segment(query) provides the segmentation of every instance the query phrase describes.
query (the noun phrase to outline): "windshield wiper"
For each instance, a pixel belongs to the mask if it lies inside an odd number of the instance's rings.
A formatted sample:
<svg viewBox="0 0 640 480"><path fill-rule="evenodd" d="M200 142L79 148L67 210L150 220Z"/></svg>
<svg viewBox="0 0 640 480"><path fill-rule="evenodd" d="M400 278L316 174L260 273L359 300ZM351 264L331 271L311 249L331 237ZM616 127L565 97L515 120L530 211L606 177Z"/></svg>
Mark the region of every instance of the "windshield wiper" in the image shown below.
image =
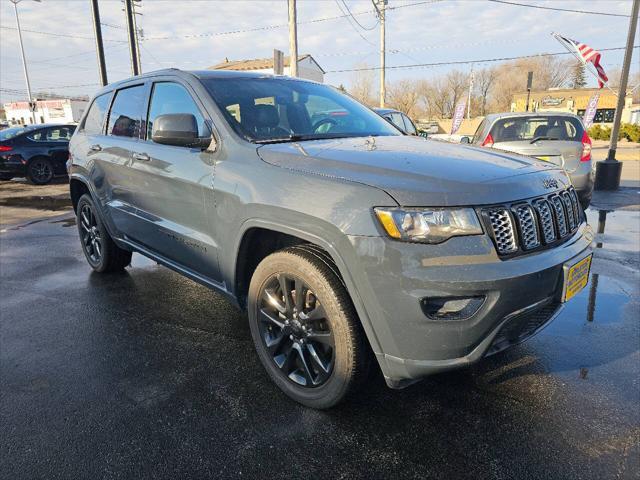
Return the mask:
<svg viewBox="0 0 640 480"><path fill-rule="evenodd" d="M351 134L333 134L292 134L288 136L282 137L278 137L263 139L257 139L252 142L259 144L264 144L283 143L300 141L311 140L321 140L341 138L347 138L355 136Z"/></svg>
<svg viewBox="0 0 640 480"><path fill-rule="evenodd" d="M532 144L540 140L559 140L558 138L543 136L537 136L539 137L534 137L530 142L530 144Z"/></svg>

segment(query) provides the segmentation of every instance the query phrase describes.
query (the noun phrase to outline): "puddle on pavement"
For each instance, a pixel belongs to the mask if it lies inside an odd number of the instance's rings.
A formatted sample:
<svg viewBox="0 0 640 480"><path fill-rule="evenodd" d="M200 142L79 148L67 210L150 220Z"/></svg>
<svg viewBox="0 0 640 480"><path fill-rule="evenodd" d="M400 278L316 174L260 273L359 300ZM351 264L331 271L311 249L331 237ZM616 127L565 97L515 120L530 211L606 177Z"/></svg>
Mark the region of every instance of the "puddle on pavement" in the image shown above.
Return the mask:
<svg viewBox="0 0 640 480"><path fill-rule="evenodd" d="M623 278L617 278L599 273L593 267L588 283L582 291L567 303L555 322L550 323L549 331L553 333L564 334L574 333L589 325L605 325L621 322L624 318L623 309L633 298L636 287L629 285ZM587 214L588 220L596 233L594 241L594 262L598 262L598 249L617 252L631 252L638 253L640 245L640 211L623 211L594 210L588 209Z"/></svg>
<svg viewBox="0 0 640 480"><path fill-rule="evenodd" d="M640 248L640 212L628 210L596 210L588 209L586 213L588 222L593 228L596 233L594 248L605 248L608 250L639 252Z"/></svg>
<svg viewBox="0 0 640 480"><path fill-rule="evenodd" d="M23 197L13 197L0 199L0 206L5 207L30 208L42 210L56 211L69 209L72 205L71 200L68 196L61 196L57 197L51 196L46 197L40 196L25 196Z"/></svg>
<svg viewBox="0 0 640 480"><path fill-rule="evenodd" d="M48 223L55 224L62 224L63 227L71 227L76 225L76 221L75 217L70 217L72 218L68 218L52 221Z"/></svg>

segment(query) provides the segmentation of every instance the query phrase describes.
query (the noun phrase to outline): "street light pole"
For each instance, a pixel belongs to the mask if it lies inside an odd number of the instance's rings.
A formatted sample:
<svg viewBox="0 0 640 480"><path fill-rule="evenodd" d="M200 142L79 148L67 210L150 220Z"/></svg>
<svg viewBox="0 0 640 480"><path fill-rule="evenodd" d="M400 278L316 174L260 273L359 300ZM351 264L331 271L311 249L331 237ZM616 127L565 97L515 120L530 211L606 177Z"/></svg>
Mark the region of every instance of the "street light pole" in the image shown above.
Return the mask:
<svg viewBox="0 0 640 480"><path fill-rule="evenodd" d="M14 5L15 15L17 28L22 60L25 79L27 89L29 108L32 114L32 119L34 124L38 123L37 122L36 117L35 106L33 100L27 66L22 37L18 11L17 4L22 0L10 0ZM39 1L41 0L34 0Z"/></svg>
<svg viewBox="0 0 640 480"><path fill-rule="evenodd" d="M623 66L620 82L613 126L611 132L610 144L607 159L596 164L596 172L594 190L616 190L619 188L622 168L622 163L615 158L621 121L622 111L624 107L627 90L629 72L631 63L636 26L638 21L638 13L640 5L640 0L633 0L632 9Z"/></svg>

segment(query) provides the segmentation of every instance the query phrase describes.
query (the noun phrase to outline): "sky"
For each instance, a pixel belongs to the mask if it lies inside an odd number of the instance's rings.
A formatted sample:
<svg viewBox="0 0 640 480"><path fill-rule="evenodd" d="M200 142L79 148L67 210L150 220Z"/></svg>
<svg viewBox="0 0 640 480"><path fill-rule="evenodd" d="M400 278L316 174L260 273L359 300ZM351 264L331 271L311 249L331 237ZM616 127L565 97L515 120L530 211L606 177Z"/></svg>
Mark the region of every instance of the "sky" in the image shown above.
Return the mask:
<svg viewBox="0 0 640 480"><path fill-rule="evenodd" d="M549 33L555 31L599 49L625 46L632 0L508 0L518 3L556 8L594 11L626 16L608 16L537 9L483 0L389 0L387 15L387 66L487 59L565 51ZM142 0L137 26L144 32L141 48L142 72L164 68L201 69L228 60L271 57L274 47L288 53L287 0ZM67 95L91 95L99 86L94 34L89 0L22 0L18 5L26 57L33 91L47 91ZM300 54L310 53L324 69L326 83L349 86L356 73L334 71L379 66L379 29L371 0L298 0L298 38ZM0 103L26 97L13 5L9 0L0 0ZM122 3L118 0L99 0L109 82L132 76ZM387 82L408 78L428 78L453 68L468 71L472 65L388 69ZM602 63L606 70L620 69L624 51L603 52ZM634 49L632 72L639 69L639 49ZM356 17L331 18L344 15L348 8ZM635 45L640 44L640 35L636 34ZM476 63L475 69L488 65Z"/></svg>

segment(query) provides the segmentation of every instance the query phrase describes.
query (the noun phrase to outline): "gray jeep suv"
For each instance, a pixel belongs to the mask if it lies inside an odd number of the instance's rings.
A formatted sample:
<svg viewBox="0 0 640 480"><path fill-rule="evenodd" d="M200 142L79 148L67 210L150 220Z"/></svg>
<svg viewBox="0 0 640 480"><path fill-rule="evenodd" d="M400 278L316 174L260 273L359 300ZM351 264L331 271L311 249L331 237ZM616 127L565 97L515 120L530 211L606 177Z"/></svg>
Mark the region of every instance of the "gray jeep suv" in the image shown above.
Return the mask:
<svg viewBox="0 0 640 480"><path fill-rule="evenodd" d="M70 142L70 187L82 248L90 266L99 273L121 270L129 265L132 252L138 252L194 280L223 293L246 311L257 353L269 376L291 398L318 409L334 406L365 380L375 357L389 387L401 388L427 375L468 365L521 341L540 330L587 281L591 256L591 235L571 183L561 168L547 162L477 147L439 143L404 135L369 109L331 87L307 81L242 72L185 72L171 69L151 73L107 86L98 92ZM316 112L346 111L341 122Z"/></svg>

